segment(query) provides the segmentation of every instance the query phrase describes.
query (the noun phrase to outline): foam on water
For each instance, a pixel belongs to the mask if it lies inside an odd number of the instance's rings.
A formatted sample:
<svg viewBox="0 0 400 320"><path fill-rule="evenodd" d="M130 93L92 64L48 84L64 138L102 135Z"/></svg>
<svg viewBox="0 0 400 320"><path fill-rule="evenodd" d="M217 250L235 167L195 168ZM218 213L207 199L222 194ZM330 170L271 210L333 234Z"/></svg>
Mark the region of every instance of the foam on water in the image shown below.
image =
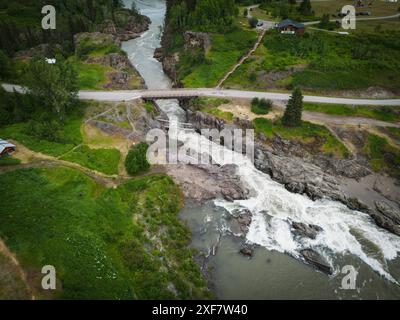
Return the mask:
<svg viewBox="0 0 400 320"><path fill-rule="evenodd" d="M358 257L374 270L391 281L397 283L388 270L386 261L396 258L400 250L400 238L382 229L378 228L369 216L363 213L349 209L341 203L327 200L312 201L306 196L290 193L281 185L275 182L267 175L257 170L248 158L212 143L204 137L194 133L180 132L178 136L192 149L198 152L210 147L209 153L215 161L221 165L232 163L238 165L238 174L249 189L253 191L251 199L231 202L220 200L215 201L216 205L220 206L231 212L234 208L243 207L247 208L252 212L253 216L247 237L248 241L265 247L270 250L283 252L299 258L301 249L311 248L323 255L334 267L335 257L345 254L352 254ZM165 13L165 1L156 0L135 1L142 14L149 16L152 22L148 31L139 38L123 43L123 49L128 52L129 57L144 79L149 88L165 89L171 87L171 81L163 72L161 64L153 58L155 48L160 47L160 27L163 28ZM293 237L290 228L291 221L317 225L323 229L314 240L310 239L297 239ZM159 102L160 107L170 116L180 116L184 113L175 100ZM361 237L374 246L372 255L363 247ZM130 7L133 0L124 0L125 6Z"/></svg>
<svg viewBox="0 0 400 320"><path fill-rule="evenodd" d="M299 257L302 249L311 248L323 255L328 261L334 264L335 256L342 254L352 254L358 257L374 270L392 282L397 283L387 268L386 261L396 258L400 250L400 238L382 229L378 228L369 215L349 209L341 203L325 199L314 201L303 195L290 193L284 186L272 180L270 176L257 170L251 161L246 156L234 152L213 143L204 137L194 133L182 133L178 135L185 143L197 152L203 152L207 149L215 162L221 165L233 163L238 165L237 173L245 184L255 194L250 199L231 202L216 199L215 204L224 208L230 212L238 208L247 208L252 212L253 218L247 236L248 241L265 247L270 250L274 250ZM323 229L314 240L306 238L299 239L294 237L291 231L291 225L293 221L317 225ZM364 239L374 246L374 252L368 254L362 244L360 239Z"/></svg>

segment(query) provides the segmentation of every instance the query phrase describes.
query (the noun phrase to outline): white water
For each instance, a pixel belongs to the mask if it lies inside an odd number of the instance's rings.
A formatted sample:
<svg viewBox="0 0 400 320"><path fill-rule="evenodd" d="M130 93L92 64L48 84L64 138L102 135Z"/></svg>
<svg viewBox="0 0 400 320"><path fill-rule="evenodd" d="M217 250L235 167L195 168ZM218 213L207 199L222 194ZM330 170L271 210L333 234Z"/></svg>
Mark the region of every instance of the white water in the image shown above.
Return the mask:
<svg viewBox="0 0 400 320"><path fill-rule="evenodd" d="M230 212L237 208L244 207L252 211L253 219L247 237L248 241L265 247L270 250L275 250L298 258L300 249L312 248L326 258L330 263L334 264L335 256L339 254L346 254L350 253L360 258L374 270L396 284L397 280L392 277L386 265L386 260L395 259L400 251L400 238L382 229L378 228L369 216L361 212L351 210L339 202L324 200L313 201L304 195L290 193L280 184L274 181L267 175L257 170L248 158L215 144L210 148L211 141L197 134L183 132L178 134L186 144L198 153L208 149L212 158L220 165L229 164L231 158L238 167L238 174L242 180L256 195L249 199L230 202L216 199L215 203ZM290 221L318 225L323 229L314 240L306 238L295 239L290 229ZM350 231L356 231L358 235L375 245L373 254L368 255L357 238ZM339 266L334 266L337 272Z"/></svg>
<svg viewBox="0 0 400 320"><path fill-rule="evenodd" d="M267 175L257 170L248 158L240 154L234 153L234 162L238 167L238 174L244 182L255 194L251 199L231 202L216 199L215 203L229 211L239 207L248 208L254 216L247 237L248 241L263 246L267 249L289 254L295 257L299 257L299 250L307 248L312 248L326 258L334 267L336 272L343 266L335 265L337 255L352 254L358 257L375 271L394 283L399 283L393 277L387 267L386 261L396 258L400 250L400 238L384 230L377 227L369 216L360 212L350 210L342 204L334 201L324 200L313 201L305 196L288 192L283 186L275 182ZM163 24L165 12L165 2L160 0L137 1L137 6L143 14L149 16L152 21L150 29L139 38L125 43L123 47L128 53L130 58L145 80L148 88L169 88L171 83L164 73L160 64L153 56L155 48L160 47L160 28ZM209 149L211 141L195 133L179 132L178 137L194 151L203 152L207 147L214 161L221 165L232 163L225 159L232 159L232 151L215 144ZM323 231L319 233L316 239L294 239L290 229L290 221L314 224L322 227ZM161 108L170 116L179 116L183 113L175 101L161 102ZM360 237L366 240L374 246L373 250L365 250L361 243ZM125 0L126 5L130 6L132 1ZM358 234L358 239L354 236L354 232Z"/></svg>

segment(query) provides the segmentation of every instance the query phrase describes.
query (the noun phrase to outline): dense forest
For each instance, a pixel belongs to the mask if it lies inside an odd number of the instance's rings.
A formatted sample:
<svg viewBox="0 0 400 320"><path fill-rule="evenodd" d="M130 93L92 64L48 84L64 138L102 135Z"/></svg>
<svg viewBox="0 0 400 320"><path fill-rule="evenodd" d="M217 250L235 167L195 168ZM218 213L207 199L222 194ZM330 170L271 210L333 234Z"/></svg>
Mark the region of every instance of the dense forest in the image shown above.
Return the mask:
<svg viewBox="0 0 400 320"><path fill-rule="evenodd" d="M176 30L181 30L187 27L189 27L203 31L216 31L232 25L234 16L238 14L238 11L234 0L205 0L201 1L189 0L174 0L170 2L170 23L172 28Z"/></svg>
<svg viewBox="0 0 400 320"><path fill-rule="evenodd" d="M6 52L9 56L13 55L16 51L33 47L42 43L47 43L60 45L65 53L71 52L73 48L73 35L79 32L93 31L97 25L103 23L105 19L110 19L117 23L116 12L124 10L122 0L116 0L42 0L0 0L0 49ZM56 30L43 30L41 27L41 22L44 16L41 12L42 7L46 5L53 5L57 11L57 26Z"/></svg>

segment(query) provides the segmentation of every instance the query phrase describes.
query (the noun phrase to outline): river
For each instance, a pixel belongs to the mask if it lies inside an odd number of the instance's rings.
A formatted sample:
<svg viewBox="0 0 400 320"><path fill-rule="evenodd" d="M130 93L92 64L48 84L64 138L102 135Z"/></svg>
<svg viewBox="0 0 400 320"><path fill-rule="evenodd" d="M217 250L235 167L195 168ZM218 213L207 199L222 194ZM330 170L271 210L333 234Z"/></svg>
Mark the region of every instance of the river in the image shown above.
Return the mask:
<svg viewBox="0 0 400 320"><path fill-rule="evenodd" d="M400 251L400 238L377 227L367 214L350 210L343 205L334 201L324 200L313 201L305 196L288 192L283 186L275 182L267 175L257 170L247 157L235 153L235 162L238 166L238 174L244 183L252 192L252 197L247 200L229 202L219 199L200 205L188 203L181 213L181 217L193 231L192 246L204 252L208 252L209 248L222 235L216 256L210 256L208 264L211 271L212 289L218 298L229 299L400 299L400 265L398 255ZM126 52L150 89L171 88L171 81L164 73L160 62L153 58L154 51L160 44L165 16L166 4L161 0L136 1L136 7L153 21L149 29L139 38L123 43L122 47ZM226 217L237 208L245 208L251 211L253 216L246 242L258 245L254 252L253 257L249 259L238 253L243 241L229 234ZM321 273L300 261L300 249L311 248L323 256L334 267L334 273L331 277ZM294 238L290 229L290 221L317 225L323 229L316 239ZM341 271L345 265L352 265L358 272L355 289L344 289L340 287L344 276ZM196 150L199 145L209 145L211 142L196 133L181 133L179 136L182 141ZM160 106L167 115L182 117L184 113L175 100L158 102ZM216 146L209 154L221 165L226 164L232 151ZM133 0L124 0L125 5L130 7Z"/></svg>

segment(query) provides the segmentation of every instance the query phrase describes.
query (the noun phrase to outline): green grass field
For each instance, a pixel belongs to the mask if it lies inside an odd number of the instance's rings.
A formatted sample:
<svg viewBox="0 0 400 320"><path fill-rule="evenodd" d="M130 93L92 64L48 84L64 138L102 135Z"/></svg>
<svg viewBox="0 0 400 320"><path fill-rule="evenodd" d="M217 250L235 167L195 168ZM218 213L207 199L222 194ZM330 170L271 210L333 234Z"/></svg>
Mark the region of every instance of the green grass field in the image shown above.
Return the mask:
<svg viewBox="0 0 400 320"><path fill-rule="evenodd" d="M308 103L304 103L303 109L310 111L324 113L332 115L360 117L375 119L383 121L396 122L400 121L400 107L390 106L352 106L348 105L326 104Z"/></svg>
<svg viewBox="0 0 400 320"><path fill-rule="evenodd" d="M302 123L301 127L288 128L282 125L279 121L273 122L271 120L263 118L254 119L253 124L255 131L264 134L267 138L271 138L276 134L277 134L286 139L298 142L312 150L315 153L321 153L332 155L341 158L345 158L349 156L349 152L346 147L331 134L325 127L307 122Z"/></svg>
<svg viewBox="0 0 400 320"><path fill-rule="evenodd" d="M85 145L82 145L75 149L59 159L77 163L85 167L110 175L114 174L118 174L118 167L121 156L120 151L116 149L92 149Z"/></svg>
<svg viewBox="0 0 400 320"><path fill-rule="evenodd" d="M99 64L89 64L82 62L75 60L77 59L70 58L70 60L73 64L78 73L78 85L80 89L85 90L99 90L104 89L103 86L108 82L107 73L113 70L111 67L107 67Z"/></svg>
<svg viewBox="0 0 400 320"><path fill-rule="evenodd" d="M15 171L0 175L0 192L2 205L0 209L0 236L11 250L15 252L22 267L30 272L36 298L86 299L184 299L209 297L208 290L197 265L193 259L193 252L187 247L191 234L179 219L177 214L181 206L182 197L178 188L168 176L160 175L138 178L112 189L102 187L86 176L75 170L64 168L34 169ZM40 284L42 278L41 269L45 265L54 265L57 273L57 290L50 292L42 290Z"/></svg>

